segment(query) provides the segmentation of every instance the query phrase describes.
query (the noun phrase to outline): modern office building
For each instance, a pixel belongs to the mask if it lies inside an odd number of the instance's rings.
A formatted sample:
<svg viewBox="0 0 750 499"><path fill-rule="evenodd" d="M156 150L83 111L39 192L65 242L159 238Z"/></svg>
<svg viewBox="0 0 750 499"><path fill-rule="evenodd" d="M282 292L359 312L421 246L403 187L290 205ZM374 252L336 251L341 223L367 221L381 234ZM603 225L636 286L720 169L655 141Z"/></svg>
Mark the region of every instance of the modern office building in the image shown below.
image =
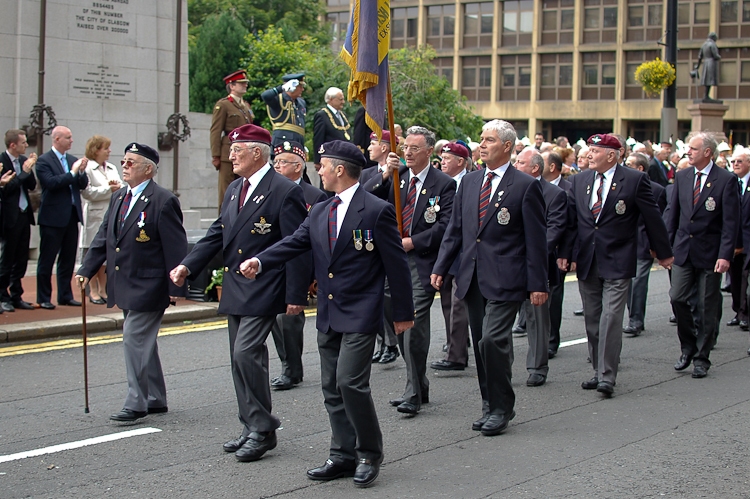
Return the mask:
<svg viewBox="0 0 750 499"><path fill-rule="evenodd" d="M666 29L667 3L662 0L511 0L501 1L391 0L391 48L412 47L428 44L437 50L436 72L451 81L484 119L502 118L512 122L521 136L541 131L549 138L566 135L573 140L606 130L643 140L659 138L662 97L648 98L634 78L635 69L643 62L663 56L663 37ZM705 92L688 76L697 60L698 50L711 31L716 32L721 56L719 85L711 94L730 106L725 118L725 134L736 143L748 144L750 140L750 0L680 0L678 12L677 100L679 139L690 131L691 116L686 107ZM350 0L327 0L328 20L333 24L335 49L343 43L350 14Z"/></svg>

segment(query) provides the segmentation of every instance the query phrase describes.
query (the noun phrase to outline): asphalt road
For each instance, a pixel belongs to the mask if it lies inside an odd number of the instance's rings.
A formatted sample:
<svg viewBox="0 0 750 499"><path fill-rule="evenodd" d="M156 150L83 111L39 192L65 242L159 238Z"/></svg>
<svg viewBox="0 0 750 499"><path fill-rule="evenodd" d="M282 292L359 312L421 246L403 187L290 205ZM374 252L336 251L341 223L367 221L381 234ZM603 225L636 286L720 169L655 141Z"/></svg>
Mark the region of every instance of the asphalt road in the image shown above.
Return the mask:
<svg viewBox="0 0 750 499"><path fill-rule="evenodd" d="M169 389L169 414L150 416L129 427L109 422L108 415L120 409L126 389L122 346L115 337L89 347L90 413L85 415L81 347L50 349L61 344L30 345L29 352L12 356L7 348L0 349L0 498L31 497L77 498L120 497L157 498L188 497L378 498L593 497L750 497L750 399L748 333L724 326L712 356L713 365L706 379L696 380L671 368L680 354L675 327L668 323L667 272L652 272L645 334L637 338L625 337L615 397L608 399L579 387L592 373L585 344L566 345L552 361L547 385L536 388L525 387L526 338L515 339L514 387L517 395L516 416L504 435L486 438L469 428L482 411L472 354L467 371L446 373L429 370L431 401L416 418L407 418L388 405L388 399L401 394L406 379L403 360L373 367L372 388L384 435L385 459L379 478L370 489L356 489L348 478L326 483L308 481L304 470L324 463L331 436L320 390L319 361L315 344L314 318L307 318L303 383L293 390L273 393L274 411L282 419L278 447L256 463L240 463L220 449L223 442L240 434L229 367L227 329L197 330L163 336L158 342ZM567 282L562 341L584 338L583 319L571 313L580 306L576 282ZM144 433L33 457L19 458L22 452L112 435L134 430ZM437 301L433 307L431 360L440 359L445 325ZM270 339L271 376L279 374L280 366ZM724 322L731 317L730 298L724 295Z"/></svg>

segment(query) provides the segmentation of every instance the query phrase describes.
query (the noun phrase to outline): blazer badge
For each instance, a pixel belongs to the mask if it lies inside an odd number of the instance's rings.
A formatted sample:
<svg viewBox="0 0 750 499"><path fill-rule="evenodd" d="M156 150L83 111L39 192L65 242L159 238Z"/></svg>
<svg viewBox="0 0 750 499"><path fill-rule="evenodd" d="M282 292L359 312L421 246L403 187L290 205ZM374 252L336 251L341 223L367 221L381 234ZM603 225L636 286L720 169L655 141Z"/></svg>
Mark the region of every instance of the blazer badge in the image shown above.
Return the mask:
<svg viewBox="0 0 750 499"><path fill-rule="evenodd" d="M716 203L714 198L709 196L705 202L705 209L710 212L711 212L715 211L716 207Z"/></svg>
<svg viewBox="0 0 750 499"><path fill-rule="evenodd" d="M256 228L256 233L263 235L271 232L271 224L267 223L264 217L260 217L260 221L253 224Z"/></svg>
<svg viewBox="0 0 750 499"><path fill-rule="evenodd" d="M622 215L625 214L626 210L626 206L623 200L619 200L615 206L615 211L618 215Z"/></svg>
<svg viewBox="0 0 750 499"><path fill-rule="evenodd" d="M150 237L146 234L144 229L141 229L139 234L137 238L136 239L137 242L146 242L150 241Z"/></svg>
<svg viewBox="0 0 750 499"><path fill-rule="evenodd" d="M504 207L499 210L497 217L497 220L500 225L508 225L510 221L511 217L509 212L507 208L505 207Z"/></svg>

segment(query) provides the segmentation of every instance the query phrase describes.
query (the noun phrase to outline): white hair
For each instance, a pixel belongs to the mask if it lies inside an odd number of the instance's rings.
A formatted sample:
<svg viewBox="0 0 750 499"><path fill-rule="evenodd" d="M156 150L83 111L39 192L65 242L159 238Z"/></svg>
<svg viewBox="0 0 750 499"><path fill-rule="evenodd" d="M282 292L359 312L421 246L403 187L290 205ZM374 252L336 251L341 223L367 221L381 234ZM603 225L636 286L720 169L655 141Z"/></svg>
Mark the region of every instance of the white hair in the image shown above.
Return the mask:
<svg viewBox="0 0 750 499"><path fill-rule="evenodd" d="M330 87L326 92L324 98L325 102L328 103L328 102L339 94L343 96L343 92L340 88L334 87Z"/></svg>
<svg viewBox="0 0 750 499"><path fill-rule="evenodd" d="M488 122L483 126L482 130L485 131L491 130L495 132L499 139L504 142L508 142L509 141L515 143L517 136L516 129L508 122L503 120L495 119Z"/></svg>

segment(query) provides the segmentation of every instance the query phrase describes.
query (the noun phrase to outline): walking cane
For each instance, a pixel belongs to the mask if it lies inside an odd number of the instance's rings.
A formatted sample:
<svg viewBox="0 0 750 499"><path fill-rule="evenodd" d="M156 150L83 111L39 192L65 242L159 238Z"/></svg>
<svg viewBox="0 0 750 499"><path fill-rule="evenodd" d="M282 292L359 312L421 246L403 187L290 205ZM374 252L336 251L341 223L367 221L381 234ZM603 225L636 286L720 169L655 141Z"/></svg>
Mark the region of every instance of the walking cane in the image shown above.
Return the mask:
<svg viewBox="0 0 750 499"><path fill-rule="evenodd" d="M88 376L87 361L87 345L86 300L84 281L84 277L79 277L79 280L81 288L82 320L83 357L84 373L85 397L85 407L84 411L87 415L89 411Z"/></svg>

